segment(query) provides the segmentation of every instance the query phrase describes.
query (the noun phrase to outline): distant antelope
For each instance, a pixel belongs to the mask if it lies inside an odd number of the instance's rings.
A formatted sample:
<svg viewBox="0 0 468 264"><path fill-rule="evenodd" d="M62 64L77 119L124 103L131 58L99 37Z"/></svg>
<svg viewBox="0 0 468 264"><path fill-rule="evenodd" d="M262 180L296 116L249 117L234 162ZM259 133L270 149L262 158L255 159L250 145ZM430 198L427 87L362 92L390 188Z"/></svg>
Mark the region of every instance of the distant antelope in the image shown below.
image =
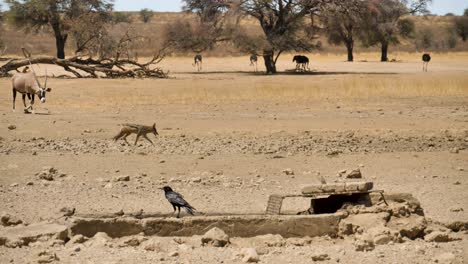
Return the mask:
<svg viewBox="0 0 468 264"><path fill-rule="evenodd" d="M202 70L202 55L200 54L196 54L198 55L195 55L194 60L194 64L193 62L192 66L197 66L197 70L200 71Z"/></svg>
<svg viewBox="0 0 468 264"><path fill-rule="evenodd" d="M301 55L297 55L293 57L293 62L296 62L296 71L299 70L306 71L310 70L309 67L309 58L306 56Z"/></svg>
<svg viewBox="0 0 468 264"><path fill-rule="evenodd" d="M252 54L250 57L250 66L253 66L254 68L254 72L257 72L258 70L257 65L257 61L258 59L256 54Z"/></svg>
<svg viewBox="0 0 468 264"><path fill-rule="evenodd" d="M428 65L431 60L431 58L430 54L426 53L424 53L422 57L423 63L423 71L426 72L427 72Z"/></svg>
<svg viewBox="0 0 468 264"><path fill-rule="evenodd" d="M43 88L41 86L34 71L30 72L24 72L20 73L20 72L14 74L12 78L13 103L13 111L15 111L15 103L17 91L22 94L22 98L23 104L25 108L24 110L27 114L29 110L33 111L33 107L35 96L36 95L40 98L41 103L45 103L46 99L46 92L50 92L52 88L47 88L47 69L46 72L46 76ZM25 96L27 96L30 101L29 107L26 106Z"/></svg>

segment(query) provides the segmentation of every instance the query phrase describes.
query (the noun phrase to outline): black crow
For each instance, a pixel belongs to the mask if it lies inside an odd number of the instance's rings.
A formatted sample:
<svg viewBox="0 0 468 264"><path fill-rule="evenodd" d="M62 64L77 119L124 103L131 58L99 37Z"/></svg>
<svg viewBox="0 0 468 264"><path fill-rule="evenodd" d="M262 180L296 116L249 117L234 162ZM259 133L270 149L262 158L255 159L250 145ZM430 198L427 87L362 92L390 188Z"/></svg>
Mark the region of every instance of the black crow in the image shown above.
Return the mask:
<svg viewBox="0 0 468 264"><path fill-rule="evenodd" d="M182 195L178 193L173 191L171 187L167 186L164 187L159 189L164 190L166 199L170 202L174 209L175 213L176 209L177 206L178 210L177 218L179 218L180 212L180 208L183 207L189 214L194 215L192 210L197 210L191 206L188 202L184 200Z"/></svg>

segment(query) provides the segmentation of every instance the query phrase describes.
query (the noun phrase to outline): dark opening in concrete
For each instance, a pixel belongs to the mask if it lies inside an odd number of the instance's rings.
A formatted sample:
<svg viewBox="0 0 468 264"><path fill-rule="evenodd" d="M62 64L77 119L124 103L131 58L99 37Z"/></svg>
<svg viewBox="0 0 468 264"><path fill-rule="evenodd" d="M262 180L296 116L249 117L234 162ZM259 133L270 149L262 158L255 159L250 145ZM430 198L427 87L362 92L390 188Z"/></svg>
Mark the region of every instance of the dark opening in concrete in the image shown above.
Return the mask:
<svg viewBox="0 0 468 264"><path fill-rule="evenodd" d="M314 214L329 214L337 212L340 209L347 204L356 205L360 205L371 206L371 201L370 197L368 193L357 193L355 194L333 195L323 198L317 198L311 200L311 209Z"/></svg>

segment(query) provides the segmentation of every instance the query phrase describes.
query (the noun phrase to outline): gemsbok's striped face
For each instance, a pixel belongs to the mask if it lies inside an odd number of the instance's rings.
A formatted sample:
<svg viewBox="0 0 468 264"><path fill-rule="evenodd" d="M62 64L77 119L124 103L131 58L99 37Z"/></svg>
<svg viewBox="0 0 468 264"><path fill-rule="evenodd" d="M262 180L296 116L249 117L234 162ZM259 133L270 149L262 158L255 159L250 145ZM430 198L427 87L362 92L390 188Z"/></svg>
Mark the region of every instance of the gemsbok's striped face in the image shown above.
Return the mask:
<svg viewBox="0 0 468 264"><path fill-rule="evenodd" d="M41 103L45 103L46 101L46 93L51 91L51 88L39 88L41 89L36 92L38 93L36 93L39 98L41 102Z"/></svg>

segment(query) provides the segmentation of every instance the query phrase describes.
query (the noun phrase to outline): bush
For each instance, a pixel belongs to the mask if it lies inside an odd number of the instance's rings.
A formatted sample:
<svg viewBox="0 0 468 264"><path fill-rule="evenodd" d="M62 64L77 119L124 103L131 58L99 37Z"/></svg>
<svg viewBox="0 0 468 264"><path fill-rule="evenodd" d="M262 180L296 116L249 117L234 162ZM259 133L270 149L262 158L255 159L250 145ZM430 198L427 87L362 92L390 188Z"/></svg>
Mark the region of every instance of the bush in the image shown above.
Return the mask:
<svg viewBox="0 0 468 264"><path fill-rule="evenodd" d="M131 23L131 15L129 13L121 12L114 12L112 15L112 19L113 23L117 24L120 23Z"/></svg>

